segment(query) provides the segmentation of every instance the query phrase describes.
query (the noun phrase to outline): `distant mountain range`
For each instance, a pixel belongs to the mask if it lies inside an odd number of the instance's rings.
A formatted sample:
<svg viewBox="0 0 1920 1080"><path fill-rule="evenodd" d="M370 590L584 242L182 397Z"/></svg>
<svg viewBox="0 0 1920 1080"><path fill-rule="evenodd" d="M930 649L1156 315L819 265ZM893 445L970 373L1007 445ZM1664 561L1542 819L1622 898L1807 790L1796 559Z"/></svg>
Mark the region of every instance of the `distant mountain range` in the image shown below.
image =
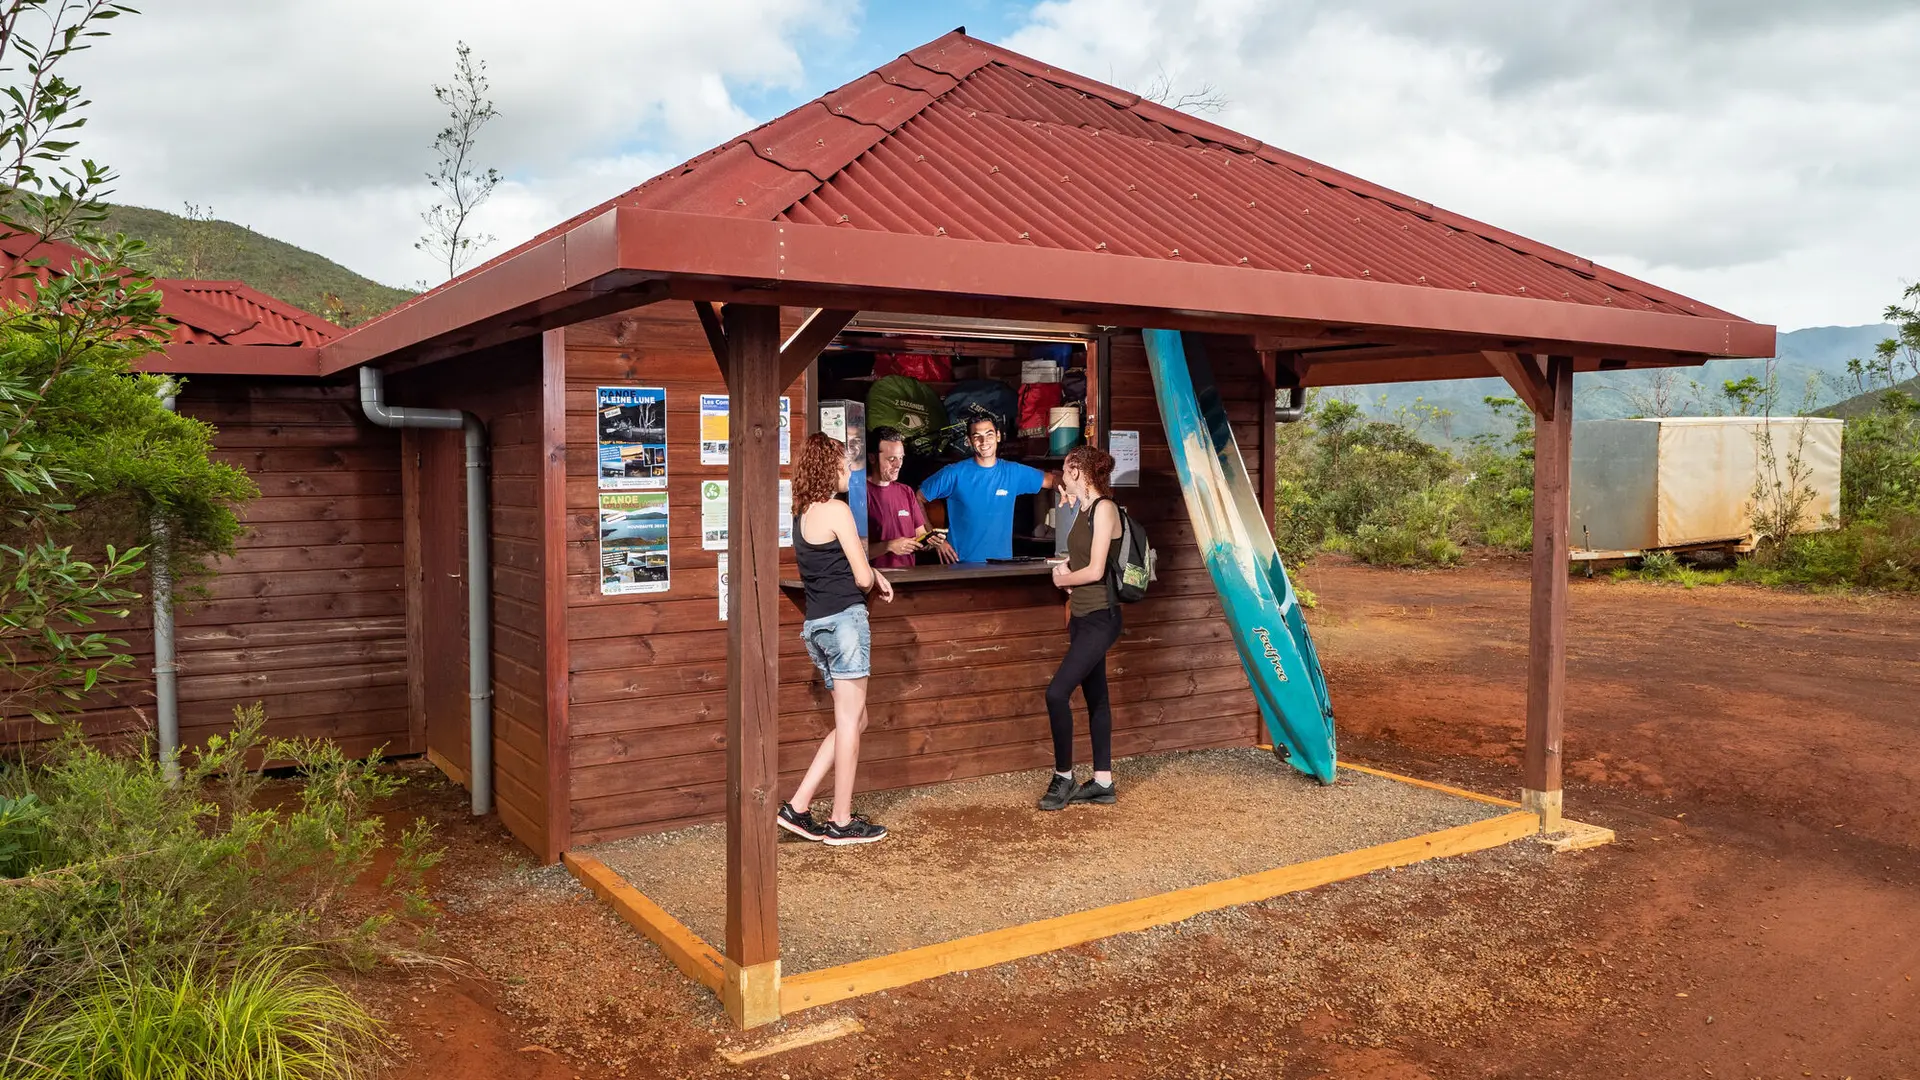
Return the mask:
<svg viewBox="0 0 1920 1080"><path fill-rule="evenodd" d="M354 325L391 308L414 295L411 291L387 286L362 276L322 256L233 223L200 216L184 216L142 207L112 206L106 228L147 242L151 253L146 269L157 276L209 280L238 280L276 298L343 325Z"/></svg>
<svg viewBox="0 0 1920 1080"><path fill-rule="evenodd" d="M1875 344L1893 335L1892 325L1812 327L1778 335L1776 360L1713 360L1701 367L1577 374L1575 378L1575 416L1591 420L1658 415L1715 415L1733 411L1721 390L1724 384L1751 375L1764 381L1771 362L1779 397L1776 410L1791 413L1830 406L1856 395L1860 390L1847 375L1847 360L1871 357ZM1385 419L1399 417L1421 426L1422 435L1439 442L1461 442L1498 426L1484 398L1513 396L1505 381L1490 378L1444 382L1424 382L1346 388L1337 392L1365 408L1369 415Z"/></svg>

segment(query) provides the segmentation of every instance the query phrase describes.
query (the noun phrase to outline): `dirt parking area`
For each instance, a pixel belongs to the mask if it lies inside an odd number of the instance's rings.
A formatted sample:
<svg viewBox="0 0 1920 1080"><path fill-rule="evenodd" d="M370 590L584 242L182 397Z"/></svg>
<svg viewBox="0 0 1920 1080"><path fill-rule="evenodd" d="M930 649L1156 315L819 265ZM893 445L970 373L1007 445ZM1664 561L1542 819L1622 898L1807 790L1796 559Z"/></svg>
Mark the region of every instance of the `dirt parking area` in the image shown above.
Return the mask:
<svg viewBox="0 0 1920 1080"><path fill-rule="evenodd" d="M443 786L413 791L416 807L448 823L440 944L456 966L376 973L358 986L395 1025L394 1080L462 1075L509 1077L1222 1077L1920 1077L1920 817L1920 601L1579 581L1573 587L1566 758L1569 814L1617 829L1618 844L1564 856L1531 842L1373 875L1007 965L807 1011L789 1026L857 1018L862 1032L734 1067L715 1052L764 1040L731 1031L717 1004L555 868L532 867L488 825L461 820L459 795ZM1499 560L1436 573L1387 572L1322 560L1301 576L1321 601L1312 618L1339 715L1343 757L1500 795L1515 787L1524 707L1526 564Z"/></svg>

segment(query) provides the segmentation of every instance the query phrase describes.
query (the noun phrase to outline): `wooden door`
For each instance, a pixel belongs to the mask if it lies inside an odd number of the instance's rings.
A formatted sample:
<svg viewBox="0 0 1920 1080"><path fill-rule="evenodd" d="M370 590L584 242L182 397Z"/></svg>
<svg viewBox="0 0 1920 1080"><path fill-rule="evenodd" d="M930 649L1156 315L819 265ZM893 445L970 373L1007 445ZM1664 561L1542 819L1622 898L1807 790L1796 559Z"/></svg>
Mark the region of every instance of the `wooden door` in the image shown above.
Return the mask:
<svg viewBox="0 0 1920 1080"><path fill-rule="evenodd" d="M407 431L412 467L406 471L416 487L407 503L418 514L418 526L407 530L408 541L418 540L418 553L409 553L408 563L419 567L410 602L418 606L410 624L417 628L417 639L410 644L412 673L418 684L411 696L424 715L424 743L429 759L456 781L468 787L469 749L465 556L465 491L463 434L459 431L415 429Z"/></svg>

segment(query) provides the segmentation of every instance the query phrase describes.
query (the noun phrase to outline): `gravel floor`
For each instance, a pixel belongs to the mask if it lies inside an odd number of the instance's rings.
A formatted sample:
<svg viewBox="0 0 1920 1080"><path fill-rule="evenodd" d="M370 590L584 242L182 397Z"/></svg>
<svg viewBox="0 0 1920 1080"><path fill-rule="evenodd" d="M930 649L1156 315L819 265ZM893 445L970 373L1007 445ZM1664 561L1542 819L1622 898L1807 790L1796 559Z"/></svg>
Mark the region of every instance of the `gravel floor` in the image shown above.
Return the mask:
<svg viewBox="0 0 1920 1080"><path fill-rule="evenodd" d="M1287 865L1497 816L1507 809L1348 770L1330 787L1321 787L1256 749L1229 749L1143 756L1115 764L1120 800L1116 806L1076 805L1054 814L1033 807L1049 776L1044 770L861 796L855 807L890 829L887 841L838 849L783 837L779 877L783 971L793 974ZM715 823L585 848L716 947L722 941L724 920L724 826Z"/></svg>

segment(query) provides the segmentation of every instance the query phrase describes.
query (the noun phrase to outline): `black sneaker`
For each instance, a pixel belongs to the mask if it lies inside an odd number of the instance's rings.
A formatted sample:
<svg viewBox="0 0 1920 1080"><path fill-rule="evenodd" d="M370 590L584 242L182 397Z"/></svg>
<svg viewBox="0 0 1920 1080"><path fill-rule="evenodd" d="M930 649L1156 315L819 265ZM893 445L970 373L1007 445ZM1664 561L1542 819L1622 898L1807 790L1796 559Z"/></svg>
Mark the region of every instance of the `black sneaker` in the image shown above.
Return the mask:
<svg viewBox="0 0 1920 1080"><path fill-rule="evenodd" d="M876 842L887 838L887 828L855 814L845 826L829 821L821 826L826 844L830 846L846 846Z"/></svg>
<svg viewBox="0 0 1920 1080"><path fill-rule="evenodd" d="M782 828L804 839L812 841L820 841L825 839L827 835L824 828L814 819L809 810L795 810L790 803L783 802L777 813L777 824Z"/></svg>
<svg viewBox="0 0 1920 1080"><path fill-rule="evenodd" d="M1103 805L1111 805L1117 802L1116 787L1113 783L1102 785L1091 779L1074 788L1067 799L1067 803L1091 803Z"/></svg>
<svg viewBox="0 0 1920 1080"><path fill-rule="evenodd" d="M1052 777L1047 791L1038 801L1037 806L1041 811L1056 811L1066 808L1075 790L1073 778L1055 773Z"/></svg>

